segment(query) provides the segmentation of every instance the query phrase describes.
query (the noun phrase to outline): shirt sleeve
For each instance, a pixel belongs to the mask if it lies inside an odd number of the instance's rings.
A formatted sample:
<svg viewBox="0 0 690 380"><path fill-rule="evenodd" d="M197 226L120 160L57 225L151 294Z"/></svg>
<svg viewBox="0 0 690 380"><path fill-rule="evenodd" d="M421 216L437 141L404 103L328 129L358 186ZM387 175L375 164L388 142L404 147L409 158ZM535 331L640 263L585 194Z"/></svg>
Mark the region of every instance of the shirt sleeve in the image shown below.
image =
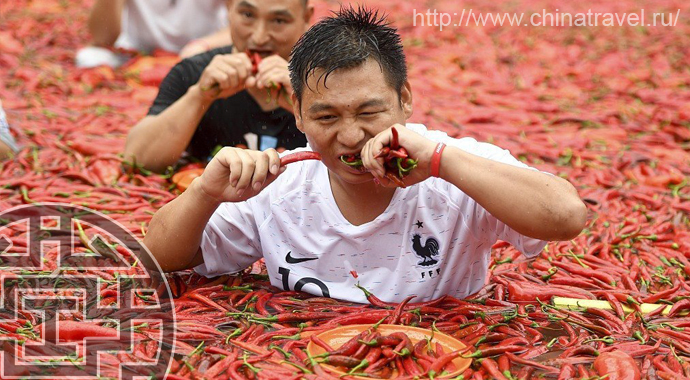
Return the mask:
<svg viewBox="0 0 690 380"><path fill-rule="evenodd" d="M176 64L166 76L159 87L159 91L153 103L149 109L147 115L158 115L182 97L192 85L196 83L202 74L193 69L194 65L190 59L186 59Z"/></svg>
<svg viewBox="0 0 690 380"><path fill-rule="evenodd" d="M528 257L536 257L549 242L524 236L496 218L475 201L464 194L457 194L457 198L463 197L469 203L461 206L467 210L472 210L474 216L469 226L475 236L484 239L490 239L494 241L498 239L508 242ZM475 155L488 159L518 167L534 170L539 170L529 166L515 158L509 151L489 143L479 142L472 138L455 139L440 131L426 131L425 136L432 140L442 142L449 146L453 146ZM461 190L446 181L438 180L444 182L449 193L457 192L461 193Z"/></svg>
<svg viewBox="0 0 690 380"><path fill-rule="evenodd" d="M17 153L20 149L10 131L10 127L8 121L7 123L6 115L4 111L0 105L0 142L4 143L12 152Z"/></svg>
<svg viewBox="0 0 690 380"><path fill-rule="evenodd" d="M204 263L194 268L197 273L209 277L227 274L236 273L243 270L262 257L261 247L258 229L250 202L223 203L212 216L204 230L200 247L203 255Z"/></svg>

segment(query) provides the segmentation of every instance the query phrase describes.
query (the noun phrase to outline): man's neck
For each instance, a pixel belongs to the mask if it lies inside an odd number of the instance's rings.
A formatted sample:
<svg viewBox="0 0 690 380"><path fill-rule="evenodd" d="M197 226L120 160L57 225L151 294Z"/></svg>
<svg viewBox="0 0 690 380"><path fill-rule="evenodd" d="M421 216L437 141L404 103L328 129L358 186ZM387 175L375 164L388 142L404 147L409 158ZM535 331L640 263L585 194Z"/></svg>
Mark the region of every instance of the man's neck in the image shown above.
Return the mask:
<svg viewBox="0 0 690 380"><path fill-rule="evenodd" d="M332 191L335 201L343 216L353 225L360 225L372 221L386 210L395 192L396 188L389 188L378 185L371 181L358 184L351 184L343 181L329 172L329 179Z"/></svg>

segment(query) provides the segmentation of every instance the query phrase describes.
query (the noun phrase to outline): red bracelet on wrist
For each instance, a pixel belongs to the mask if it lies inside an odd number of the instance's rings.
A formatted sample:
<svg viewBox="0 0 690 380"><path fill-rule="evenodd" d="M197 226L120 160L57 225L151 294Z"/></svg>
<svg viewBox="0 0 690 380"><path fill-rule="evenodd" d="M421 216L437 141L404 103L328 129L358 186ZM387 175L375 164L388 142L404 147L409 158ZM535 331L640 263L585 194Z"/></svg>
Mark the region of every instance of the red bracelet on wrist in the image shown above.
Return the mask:
<svg viewBox="0 0 690 380"><path fill-rule="evenodd" d="M436 177L440 177L440 169L441 157L442 153L446 145L440 141L436 147L433 154L431 158L431 176Z"/></svg>

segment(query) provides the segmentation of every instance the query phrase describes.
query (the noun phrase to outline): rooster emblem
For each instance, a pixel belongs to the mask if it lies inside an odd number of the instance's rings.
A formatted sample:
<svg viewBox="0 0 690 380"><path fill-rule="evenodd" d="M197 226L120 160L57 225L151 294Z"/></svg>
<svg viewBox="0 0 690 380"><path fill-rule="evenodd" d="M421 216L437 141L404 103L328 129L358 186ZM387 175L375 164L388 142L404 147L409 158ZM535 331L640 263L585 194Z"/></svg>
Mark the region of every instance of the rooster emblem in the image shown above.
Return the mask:
<svg viewBox="0 0 690 380"><path fill-rule="evenodd" d="M421 235L415 234L412 239L413 245L412 247L416 255L423 259L417 265L426 266L430 266L434 265L439 262L432 257L438 256L439 252L439 244L436 239L432 237L427 239L424 245L421 244Z"/></svg>

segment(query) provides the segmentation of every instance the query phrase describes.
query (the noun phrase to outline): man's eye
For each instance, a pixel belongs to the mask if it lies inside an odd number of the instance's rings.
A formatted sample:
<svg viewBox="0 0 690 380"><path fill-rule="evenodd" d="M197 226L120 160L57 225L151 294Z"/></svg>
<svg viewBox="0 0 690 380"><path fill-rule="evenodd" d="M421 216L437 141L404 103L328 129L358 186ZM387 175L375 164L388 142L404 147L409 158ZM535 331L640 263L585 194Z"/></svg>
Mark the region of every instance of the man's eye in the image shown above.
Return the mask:
<svg viewBox="0 0 690 380"><path fill-rule="evenodd" d="M288 22L288 20L284 19L275 19L274 22L278 24L287 24Z"/></svg>
<svg viewBox="0 0 690 380"><path fill-rule="evenodd" d="M362 112L361 115L364 116L371 116L375 115L379 113L378 111L370 111L366 112Z"/></svg>
<svg viewBox="0 0 690 380"><path fill-rule="evenodd" d="M251 12L245 11L246 12L241 12L241 15L246 18L253 18L253 14Z"/></svg>
<svg viewBox="0 0 690 380"><path fill-rule="evenodd" d="M315 119L322 121L326 121L331 120L335 118L335 116L331 115L323 115L325 116L320 116Z"/></svg>

